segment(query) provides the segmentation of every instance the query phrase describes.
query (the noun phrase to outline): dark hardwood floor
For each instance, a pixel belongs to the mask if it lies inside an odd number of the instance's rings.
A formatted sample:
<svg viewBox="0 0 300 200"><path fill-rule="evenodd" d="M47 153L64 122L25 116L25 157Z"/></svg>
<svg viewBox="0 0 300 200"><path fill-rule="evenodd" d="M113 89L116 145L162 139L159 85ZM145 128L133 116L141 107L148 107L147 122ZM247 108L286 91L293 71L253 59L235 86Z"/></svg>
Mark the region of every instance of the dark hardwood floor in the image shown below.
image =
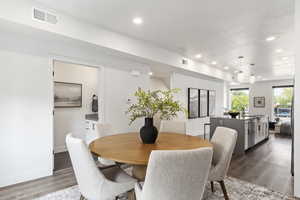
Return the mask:
<svg viewBox="0 0 300 200"><path fill-rule="evenodd" d="M235 158L232 160L228 175L233 177L266 187L272 190L280 192L285 194L292 195L293 181L290 171L290 162L291 140L290 138L285 138L271 135L269 140L249 151L243 156ZM63 153L56 156L57 161L56 171L53 176L43 178L36 180L7 187L0 188L0 200L24 200L31 199L56 191L75 185L76 182L72 168L62 169L71 166L69 157L67 153Z"/></svg>
<svg viewBox="0 0 300 200"><path fill-rule="evenodd" d="M76 183L75 177L73 171L70 167L69 169L66 169L55 172L53 176L43 178L31 181L24 183L17 184L15 185L2 188L0 188L0 199L3 200L30 200L44 195L50 193L70 187L77 184Z"/></svg>
<svg viewBox="0 0 300 200"><path fill-rule="evenodd" d="M64 169L72 167L72 165L69 154L68 152L63 152L59 153L55 153L54 158L54 171L58 171Z"/></svg>
<svg viewBox="0 0 300 200"><path fill-rule="evenodd" d="M280 192L284 194L293 195L293 178L290 172L291 170L291 146L292 141L290 137L284 137L273 134L271 134L269 140L266 141L252 149L249 150L244 156L238 157L233 158L230 167L228 174L230 176L253 183L262 186L266 187L272 190Z"/></svg>

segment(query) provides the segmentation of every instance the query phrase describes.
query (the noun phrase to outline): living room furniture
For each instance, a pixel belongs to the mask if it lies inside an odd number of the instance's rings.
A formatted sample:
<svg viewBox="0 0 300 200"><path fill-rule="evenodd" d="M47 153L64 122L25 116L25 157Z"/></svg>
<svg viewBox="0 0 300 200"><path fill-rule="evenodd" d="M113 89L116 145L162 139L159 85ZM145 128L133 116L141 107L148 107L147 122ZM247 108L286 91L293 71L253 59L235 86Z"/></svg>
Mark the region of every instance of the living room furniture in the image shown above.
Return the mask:
<svg viewBox="0 0 300 200"><path fill-rule="evenodd" d="M229 200L224 181L226 175L231 161L232 156L236 143L238 134L237 131L229 128L223 127L217 127L211 141L214 147L214 151L211 170L210 171L208 180L211 182L212 191L214 192L214 182L216 181L220 183L224 196L225 200Z"/></svg>
<svg viewBox="0 0 300 200"><path fill-rule="evenodd" d="M133 189L137 180L128 175L120 168L118 166L101 171L97 166L93 159L92 155L87 146L85 142L81 139L75 137L71 134L66 135L66 142L68 150L72 163L75 174L76 179L81 193L81 199L109 199L114 198L121 194Z"/></svg>
<svg viewBox="0 0 300 200"><path fill-rule="evenodd" d="M213 151L211 147L209 148L202 148L190 150L152 151L149 159L149 163L144 184L138 183L135 186L136 200L181 200L185 199L190 200L201 200L207 180L212 158Z"/></svg>
<svg viewBox="0 0 300 200"><path fill-rule="evenodd" d="M200 148L207 147L212 147L212 144L208 141L195 136L188 135L175 133L159 133L159 135L156 144L144 144L140 141L139 137L139 133L127 133L115 135L107 136L97 139L90 144L90 150L95 154L104 158L112 160L120 163L124 163L133 165L133 172L134 176L140 180L144 180L146 172L146 168L150 155L153 150L187 150Z"/></svg>
<svg viewBox="0 0 300 200"><path fill-rule="evenodd" d="M177 133L186 134L186 121L180 120L161 120L160 128L160 132L168 132Z"/></svg>

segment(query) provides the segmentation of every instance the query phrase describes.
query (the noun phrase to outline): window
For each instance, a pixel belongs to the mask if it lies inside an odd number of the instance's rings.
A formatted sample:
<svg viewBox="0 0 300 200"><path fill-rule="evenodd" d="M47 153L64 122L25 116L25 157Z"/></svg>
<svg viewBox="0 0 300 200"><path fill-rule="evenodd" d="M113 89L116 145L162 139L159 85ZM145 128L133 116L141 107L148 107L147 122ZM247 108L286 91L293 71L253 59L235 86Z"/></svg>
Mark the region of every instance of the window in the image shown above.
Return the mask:
<svg viewBox="0 0 300 200"><path fill-rule="evenodd" d="M230 92L231 106L231 110L238 111L249 111L249 88L240 88L236 89L231 89Z"/></svg>
<svg viewBox="0 0 300 200"><path fill-rule="evenodd" d="M273 86L273 114L275 118L290 118L291 116L291 112L293 96L293 86Z"/></svg>

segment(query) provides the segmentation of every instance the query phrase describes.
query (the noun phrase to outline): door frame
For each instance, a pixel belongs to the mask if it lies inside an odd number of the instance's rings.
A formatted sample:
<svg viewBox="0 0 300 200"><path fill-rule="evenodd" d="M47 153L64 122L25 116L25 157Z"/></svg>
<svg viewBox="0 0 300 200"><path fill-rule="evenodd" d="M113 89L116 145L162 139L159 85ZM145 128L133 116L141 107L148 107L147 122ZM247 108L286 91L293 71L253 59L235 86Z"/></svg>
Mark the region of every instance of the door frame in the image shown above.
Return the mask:
<svg viewBox="0 0 300 200"><path fill-rule="evenodd" d="M52 155L51 153L52 167L51 165L52 171L52 176L54 173L54 109L55 111L54 104L54 69L55 63L56 61L61 62L79 65L83 65L84 66L97 68L99 77L98 82L98 91L101 91L98 93L98 97L100 96L99 102L101 102L99 108L99 110L102 112L98 112L99 121L104 123L105 119L105 77L104 75L105 71L105 67L104 67L98 63L93 62L75 58L68 57L66 56L50 55L49 62L51 73L51 110L51 115L52 131L51 144L52 150L51 148Z"/></svg>

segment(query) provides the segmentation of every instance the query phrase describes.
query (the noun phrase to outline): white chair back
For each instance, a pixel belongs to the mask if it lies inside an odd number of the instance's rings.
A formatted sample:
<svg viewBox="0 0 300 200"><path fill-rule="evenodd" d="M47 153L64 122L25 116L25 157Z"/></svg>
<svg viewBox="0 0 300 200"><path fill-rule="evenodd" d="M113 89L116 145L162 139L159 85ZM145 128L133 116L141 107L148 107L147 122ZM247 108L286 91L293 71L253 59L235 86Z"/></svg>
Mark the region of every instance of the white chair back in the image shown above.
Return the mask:
<svg viewBox="0 0 300 200"><path fill-rule="evenodd" d="M95 199L100 196L101 188L105 180L104 175L100 172L95 163L90 152L87 147L84 141L81 139L73 137L71 133L66 136L66 142L75 174L77 182L79 186L79 190L84 197L88 199Z"/></svg>
<svg viewBox="0 0 300 200"><path fill-rule="evenodd" d="M98 123L96 127L96 134L97 134L95 139L96 139L106 136L113 135L114 133L114 131L112 125L108 123ZM100 163L101 163L108 166L109 165L113 165L117 164L113 161L99 157L98 159Z"/></svg>
<svg viewBox="0 0 300 200"><path fill-rule="evenodd" d="M113 129L111 124L105 123L97 123L95 129L95 131L89 132L86 138L86 142L88 145L95 140L105 136L108 136L113 134Z"/></svg>
<svg viewBox="0 0 300 200"><path fill-rule="evenodd" d="M97 138L101 138L102 137L112 135L114 134L114 131L112 125L108 123L98 123L96 129L97 127Z"/></svg>
<svg viewBox="0 0 300 200"><path fill-rule="evenodd" d="M162 120L161 123L160 128L160 132L166 132L177 133L186 134L186 121L176 120Z"/></svg>
<svg viewBox="0 0 300 200"><path fill-rule="evenodd" d="M152 200L156 199L169 200L181 200L185 199L192 200L198 200L202 198L203 193L208 176L208 173L211 165L212 155L212 148L199 148L201 149L189 150L159 151L152 151L150 157L145 180L141 196L141 200Z"/></svg>
<svg viewBox="0 0 300 200"><path fill-rule="evenodd" d="M219 181L224 180L225 177L227 173L231 160L232 156L236 143L238 134L236 130L224 127L217 127L212 138L210 142L213 144L214 151L212 164L213 166L209 179L215 181Z"/></svg>

